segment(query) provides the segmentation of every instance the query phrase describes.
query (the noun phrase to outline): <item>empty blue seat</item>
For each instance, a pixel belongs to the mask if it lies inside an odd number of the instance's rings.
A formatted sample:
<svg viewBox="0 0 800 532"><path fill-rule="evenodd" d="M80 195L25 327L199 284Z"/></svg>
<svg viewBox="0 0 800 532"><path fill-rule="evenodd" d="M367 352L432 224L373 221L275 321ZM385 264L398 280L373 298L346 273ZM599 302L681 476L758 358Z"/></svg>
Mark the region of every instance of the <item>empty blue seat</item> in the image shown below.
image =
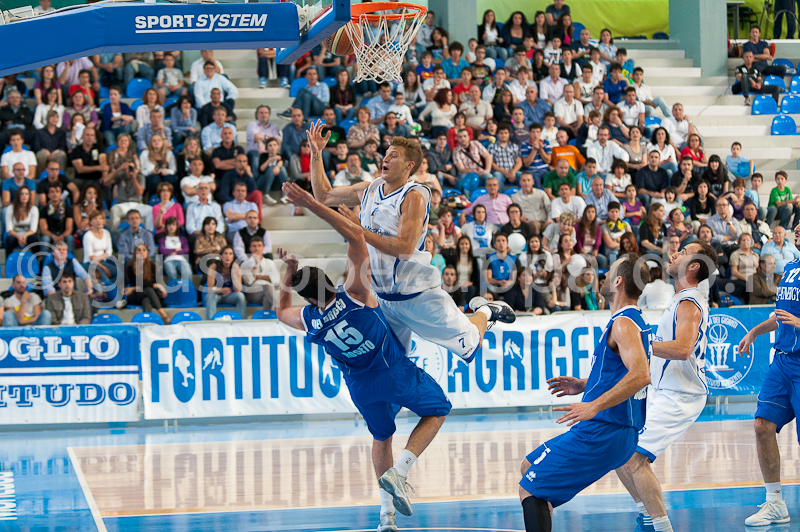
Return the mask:
<svg viewBox="0 0 800 532"><path fill-rule="evenodd" d="M152 88L152 84L147 80L143 78L133 78L128 84L125 91L127 98L141 98L147 89Z"/></svg>
<svg viewBox="0 0 800 532"><path fill-rule="evenodd" d="M116 144L112 144L108 146L106 150L106 154L107 154L111 151L116 149L117 147L117 145Z"/></svg>
<svg viewBox="0 0 800 532"><path fill-rule="evenodd" d="M772 64L774 66L783 66L787 68L788 69L795 68L794 64L789 59L783 58L774 58Z"/></svg>
<svg viewBox="0 0 800 532"><path fill-rule="evenodd" d="M791 116L785 115L778 115L773 118L771 129L771 135L797 135L797 127L795 121Z"/></svg>
<svg viewBox="0 0 800 532"><path fill-rule="evenodd" d="M356 124L356 120L348 119L347 120L343 120L339 125L344 129L346 135L349 131L350 127Z"/></svg>
<svg viewBox="0 0 800 532"><path fill-rule="evenodd" d="M178 99L177 97L170 97L165 100L164 107L166 109L169 107L173 106L177 103Z"/></svg>
<svg viewBox="0 0 800 532"><path fill-rule="evenodd" d="M334 77L327 77L322 81L329 87L334 87L337 83L337 79Z"/></svg>
<svg viewBox="0 0 800 532"><path fill-rule="evenodd" d="M188 279L175 279L167 283L167 296L164 302L168 308L192 308L197 306L197 291L192 281Z"/></svg>
<svg viewBox="0 0 800 532"><path fill-rule="evenodd" d="M141 99L136 99L130 106L131 110L135 112L143 103Z"/></svg>
<svg viewBox="0 0 800 532"><path fill-rule="evenodd" d="M135 315L132 319L132 323L148 323L160 325L164 325L162 318L158 314L150 312L142 312Z"/></svg>
<svg viewBox="0 0 800 532"><path fill-rule="evenodd" d="M769 86L776 86L780 87L784 91L786 91L786 85L784 79L774 75L770 75L765 78L762 85Z"/></svg>
<svg viewBox="0 0 800 532"><path fill-rule="evenodd" d="M513 187L508 187L503 191L506 195L510 196L520 191L520 187L516 186L511 186Z"/></svg>
<svg viewBox="0 0 800 532"><path fill-rule="evenodd" d="M99 95L101 99L109 98L109 87L104 87L104 86L100 88Z"/></svg>
<svg viewBox="0 0 800 532"><path fill-rule="evenodd" d="M308 86L308 80L305 78L298 78L293 80L291 84L290 91L290 97L295 98L301 89Z"/></svg>
<svg viewBox="0 0 800 532"><path fill-rule="evenodd" d="M22 275L26 278L30 279L36 277L40 272L38 260L34 254L29 252L19 251L21 252L13 252L6 261L5 266L5 277L11 279L17 275Z"/></svg>
<svg viewBox="0 0 800 532"><path fill-rule="evenodd" d="M495 71L499 69L504 68L505 64L504 60L503 60L499 58L496 58L494 59L495 63Z"/></svg>
<svg viewBox="0 0 800 532"><path fill-rule="evenodd" d="M777 104L771 96L765 95L757 95L752 103L752 108L751 115L759 115L778 114L778 109Z"/></svg>
<svg viewBox="0 0 800 532"><path fill-rule="evenodd" d="M277 319L277 315L275 311L271 310L262 310L255 313L252 317L252 319Z"/></svg>
<svg viewBox="0 0 800 532"><path fill-rule="evenodd" d="M222 310L217 312L216 312L212 318L212 320L218 320L222 319L229 318L234 321L242 320L242 318L236 311Z"/></svg>
<svg viewBox="0 0 800 532"><path fill-rule="evenodd" d="M487 189L483 187L482 187L473 191L470 195L470 202L474 202L477 198L483 195L488 193Z"/></svg>
<svg viewBox="0 0 800 532"><path fill-rule="evenodd" d="M783 97L781 101L780 109L782 114L800 114L800 95L794 94L790 94Z"/></svg>
<svg viewBox="0 0 800 532"><path fill-rule="evenodd" d="M581 32L585 27L585 25L579 22L574 21L572 22L573 30L573 35L571 38L575 41L580 40L580 36Z"/></svg>
<svg viewBox="0 0 800 532"><path fill-rule="evenodd" d="M800 94L800 75L795 75L790 81L789 92L793 94Z"/></svg>
<svg viewBox="0 0 800 532"><path fill-rule="evenodd" d="M184 311L176 314L172 317L171 322L172 325L178 324L184 322L193 322L202 321L203 319L198 313L190 311Z"/></svg>
<svg viewBox="0 0 800 532"><path fill-rule="evenodd" d="M95 315L91 323L94 324L121 324L122 320L118 314L104 313Z"/></svg>

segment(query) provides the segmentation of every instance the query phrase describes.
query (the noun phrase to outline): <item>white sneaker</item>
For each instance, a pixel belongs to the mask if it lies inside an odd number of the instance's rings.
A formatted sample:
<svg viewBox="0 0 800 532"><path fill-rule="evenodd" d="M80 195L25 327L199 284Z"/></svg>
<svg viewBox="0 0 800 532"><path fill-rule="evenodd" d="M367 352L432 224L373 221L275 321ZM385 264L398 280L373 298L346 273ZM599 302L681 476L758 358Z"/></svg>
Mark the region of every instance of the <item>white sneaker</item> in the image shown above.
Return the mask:
<svg viewBox="0 0 800 532"><path fill-rule="evenodd" d="M790 521L790 517L788 511L785 501L781 500L772 502L768 501L761 505L759 511L745 520L745 526L767 526L771 524L786 523Z"/></svg>
<svg viewBox="0 0 800 532"><path fill-rule="evenodd" d="M392 512L383 513L383 511L380 515L380 522L376 532L397 532L398 530L396 523L396 514Z"/></svg>
<svg viewBox="0 0 800 532"><path fill-rule="evenodd" d="M120 299L115 305L116 308L118 309L122 309L126 307L127 305L127 301L124 299Z"/></svg>
<svg viewBox="0 0 800 532"><path fill-rule="evenodd" d="M400 513L407 516L411 516L413 512L406 490L407 485L406 478L399 475L396 469L392 467L383 474L378 480L379 486L393 497L393 504L396 510Z"/></svg>
<svg viewBox="0 0 800 532"><path fill-rule="evenodd" d="M264 194L263 197L263 202L265 205L272 206L276 205L278 202L274 199L268 194Z"/></svg>

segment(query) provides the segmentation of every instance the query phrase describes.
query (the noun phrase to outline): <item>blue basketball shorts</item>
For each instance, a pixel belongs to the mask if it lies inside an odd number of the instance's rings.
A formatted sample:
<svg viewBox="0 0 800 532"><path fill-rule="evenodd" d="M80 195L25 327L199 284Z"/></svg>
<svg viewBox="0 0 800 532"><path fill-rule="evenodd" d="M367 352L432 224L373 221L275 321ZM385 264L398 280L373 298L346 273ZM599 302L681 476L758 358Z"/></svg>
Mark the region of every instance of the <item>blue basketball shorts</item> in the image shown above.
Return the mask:
<svg viewBox="0 0 800 532"><path fill-rule="evenodd" d="M393 367L385 370L354 375L345 379L355 406L364 418L368 428L374 439L384 441L393 435L396 429L394 418L403 406L421 417L432 416L445 416L451 411L451 404L440 386L433 378L407 358L403 358Z"/></svg>
<svg viewBox="0 0 800 532"><path fill-rule="evenodd" d="M580 422L569 431L548 441L527 456L530 466L519 483L521 487L536 497L551 503L554 508L569 501L581 491L597 481L609 472L626 464L635 452L638 439L637 431L631 427L590 420Z"/></svg>
<svg viewBox="0 0 800 532"><path fill-rule="evenodd" d="M800 410L800 356L777 352L769 368L758 397L756 418L760 417L776 424L778 432L795 418ZM800 442L800 431L797 438Z"/></svg>

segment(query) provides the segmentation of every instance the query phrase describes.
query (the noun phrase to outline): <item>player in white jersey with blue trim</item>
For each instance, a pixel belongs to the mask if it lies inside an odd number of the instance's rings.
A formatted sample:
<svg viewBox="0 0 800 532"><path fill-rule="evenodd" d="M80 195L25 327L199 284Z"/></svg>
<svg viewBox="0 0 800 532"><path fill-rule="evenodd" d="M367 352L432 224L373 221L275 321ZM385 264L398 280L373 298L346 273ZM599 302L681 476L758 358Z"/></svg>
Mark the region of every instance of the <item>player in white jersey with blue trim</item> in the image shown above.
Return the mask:
<svg viewBox="0 0 800 532"><path fill-rule="evenodd" d="M786 264L776 295L776 311L769 319L753 328L739 343L739 353L750 353L752 344L758 336L777 331L777 338L774 346L775 354L759 394L754 424L759 462L766 489L766 501L755 514L745 520L746 526L764 526L790 522L787 505L782 496L780 453L776 434L800 414L800 261L794 260ZM795 243L800 245L800 223L794 229Z"/></svg>
<svg viewBox="0 0 800 532"><path fill-rule="evenodd" d="M707 343L708 307L697 286L717 269L716 251L703 241L695 241L671 256L666 270L675 281L676 293L670 301L657 329L651 360L651 388L648 392L646 422L640 435L637 450L629 462L617 470L618 475L638 505L637 531L650 531L669 532L673 530L667 515L659 482L652 470L651 464L695 422L706 404L708 390L705 373L705 354Z"/></svg>
<svg viewBox="0 0 800 532"><path fill-rule="evenodd" d="M431 265L431 256L424 248L430 205L430 190L427 186L408 181L421 164L423 153L418 141L394 137L381 164L380 176L371 183L360 183L350 186L333 188L324 171L321 154L330 138L330 132L323 138L324 123L311 124L307 134L312 153L311 180L315 199L332 208L338 208L340 213L364 227L372 274L372 285L386 318L403 344L410 350L412 332L451 351L469 362L481 344L485 330L496 321L511 323L516 319L512 308L503 302L489 302L479 296L470 301L470 308L476 312L469 318L457 308L450 295L441 288L441 277L437 267ZM360 216L349 209L360 206Z"/></svg>

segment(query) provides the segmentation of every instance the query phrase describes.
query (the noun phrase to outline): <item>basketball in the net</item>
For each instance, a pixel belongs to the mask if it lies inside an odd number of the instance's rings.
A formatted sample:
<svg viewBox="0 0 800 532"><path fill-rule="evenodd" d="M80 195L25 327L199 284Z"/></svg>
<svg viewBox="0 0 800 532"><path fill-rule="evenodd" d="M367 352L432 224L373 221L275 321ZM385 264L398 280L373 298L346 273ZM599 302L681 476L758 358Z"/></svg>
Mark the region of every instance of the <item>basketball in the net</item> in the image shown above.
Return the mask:
<svg viewBox="0 0 800 532"><path fill-rule="evenodd" d="M327 38L324 42L327 49L333 54L337 56L347 56L354 53L353 47L351 43L350 39L346 30L346 26L344 26Z"/></svg>

